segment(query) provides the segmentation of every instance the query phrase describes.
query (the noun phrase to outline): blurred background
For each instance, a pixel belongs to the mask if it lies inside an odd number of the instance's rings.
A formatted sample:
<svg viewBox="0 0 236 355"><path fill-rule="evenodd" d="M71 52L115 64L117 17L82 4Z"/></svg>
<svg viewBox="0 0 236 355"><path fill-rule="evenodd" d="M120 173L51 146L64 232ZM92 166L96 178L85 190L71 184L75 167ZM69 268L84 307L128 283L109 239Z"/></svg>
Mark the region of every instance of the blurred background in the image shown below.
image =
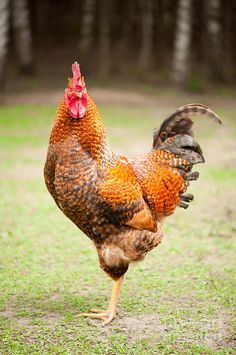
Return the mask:
<svg viewBox="0 0 236 355"><path fill-rule="evenodd" d="M87 78L91 78L96 85L112 84L130 87L132 85L158 87L178 85L192 92L201 92L212 90L216 87L235 88L236 76L236 2L232 0L145 0L73 0L69 2L62 0L0 0L0 90L36 90L42 88L49 88L61 87L69 73L70 64L76 60L80 63Z"/></svg>
<svg viewBox="0 0 236 355"><path fill-rule="evenodd" d="M234 354L236 347L235 308L236 192L236 0L37 0L0 0L0 251L0 354L92 354L124 354ZM202 147L206 163L195 168L200 172L199 181L190 185L189 192L196 196L188 210L177 209L174 215L166 221L164 228L165 241L142 262L131 268L122 291L121 319L107 330L93 326L86 320L76 318L77 312L89 310L95 305L101 308L106 307L109 281L99 269L95 250L86 237L56 207L44 184L43 173L51 124L59 101L64 93L71 70L71 64L76 60L80 63L87 87L102 114L112 148L115 153L130 157L143 156L152 148L152 131L173 111L184 104L195 102L208 105L222 118L223 125L219 126L207 118L195 117L194 124L196 138Z"/></svg>

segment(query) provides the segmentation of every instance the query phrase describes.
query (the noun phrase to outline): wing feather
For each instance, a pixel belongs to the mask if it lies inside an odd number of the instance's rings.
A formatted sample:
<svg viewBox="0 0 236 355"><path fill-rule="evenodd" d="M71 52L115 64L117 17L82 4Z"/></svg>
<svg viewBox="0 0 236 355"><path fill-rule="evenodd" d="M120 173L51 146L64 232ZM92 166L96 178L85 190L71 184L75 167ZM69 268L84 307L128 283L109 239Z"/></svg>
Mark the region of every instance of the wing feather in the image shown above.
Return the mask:
<svg viewBox="0 0 236 355"><path fill-rule="evenodd" d="M143 192L131 165L125 163L121 160L118 160L115 166L108 171L107 175L100 186L99 191L103 210L112 223L120 225L122 224L130 226L137 229L146 230L154 232L156 231L156 221L149 207L143 197Z"/></svg>

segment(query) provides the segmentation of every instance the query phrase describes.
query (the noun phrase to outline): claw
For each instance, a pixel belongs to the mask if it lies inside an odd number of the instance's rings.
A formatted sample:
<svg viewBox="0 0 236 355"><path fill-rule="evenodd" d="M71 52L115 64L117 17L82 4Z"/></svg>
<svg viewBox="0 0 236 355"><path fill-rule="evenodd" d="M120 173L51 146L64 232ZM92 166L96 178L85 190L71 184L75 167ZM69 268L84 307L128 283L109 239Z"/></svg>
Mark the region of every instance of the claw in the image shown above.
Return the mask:
<svg viewBox="0 0 236 355"><path fill-rule="evenodd" d="M191 194L187 193L183 193L181 194L180 195L181 201L189 202L193 200L194 198L195 197Z"/></svg>
<svg viewBox="0 0 236 355"><path fill-rule="evenodd" d="M115 316L115 314L113 315L108 316L108 318L104 323L103 321L102 326L104 326L108 324L112 321Z"/></svg>
<svg viewBox="0 0 236 355"><path fill-rule="evenodd" d="M190 206L188 204L184 202L180 202L179 205L179 207L186 209Z"/></svg>

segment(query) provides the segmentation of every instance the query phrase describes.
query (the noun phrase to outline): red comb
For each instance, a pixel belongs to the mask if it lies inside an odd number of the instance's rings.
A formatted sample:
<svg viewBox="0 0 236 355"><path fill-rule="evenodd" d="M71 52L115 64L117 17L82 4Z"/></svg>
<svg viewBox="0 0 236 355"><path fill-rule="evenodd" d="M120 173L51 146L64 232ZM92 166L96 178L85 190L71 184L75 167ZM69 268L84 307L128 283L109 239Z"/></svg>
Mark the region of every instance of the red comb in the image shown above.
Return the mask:
<svg viewBox="0 0 236 355"><path fill-rule="evenodd" d="M70 83L68 89L66 89L65 96L65 101L68 107L69 112L72 118L81 118L85 115L87 107L88 100L87 95L87 91L83 77L82 78L79 65L76 61L72 65L73 78Z"/></svg>

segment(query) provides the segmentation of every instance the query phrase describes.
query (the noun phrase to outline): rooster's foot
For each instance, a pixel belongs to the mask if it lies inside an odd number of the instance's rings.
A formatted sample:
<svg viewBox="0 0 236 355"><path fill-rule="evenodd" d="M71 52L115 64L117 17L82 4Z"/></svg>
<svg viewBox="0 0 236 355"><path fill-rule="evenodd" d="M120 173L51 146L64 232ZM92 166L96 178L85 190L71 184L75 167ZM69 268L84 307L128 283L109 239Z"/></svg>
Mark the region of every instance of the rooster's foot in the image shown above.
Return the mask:
<svg viewBox="0 0 236 355"><path fill-rule="evenodd" d="M121 286L123 280L123 276L118 279L115 282L112 292L111 298L109 304L108 310L94 309L90 309L92 310L88 313L82 313L77 316L83 316L93 318L99 318L103 320L103 326L108 324L113 320L116 315L116 308Z"/></svg>
<svg viewBox="0 0 236 355"><path fill-rule="evenodd" d="M108 324L112 321L116 314L116 313L114 310L113 312L108 310L92 309L91 308L91 312L87 313L84 313L78 314L78 317L82 316L87 317L98 319L102 319L104 321L102 325L104 325L103 326Z"/></svg>

